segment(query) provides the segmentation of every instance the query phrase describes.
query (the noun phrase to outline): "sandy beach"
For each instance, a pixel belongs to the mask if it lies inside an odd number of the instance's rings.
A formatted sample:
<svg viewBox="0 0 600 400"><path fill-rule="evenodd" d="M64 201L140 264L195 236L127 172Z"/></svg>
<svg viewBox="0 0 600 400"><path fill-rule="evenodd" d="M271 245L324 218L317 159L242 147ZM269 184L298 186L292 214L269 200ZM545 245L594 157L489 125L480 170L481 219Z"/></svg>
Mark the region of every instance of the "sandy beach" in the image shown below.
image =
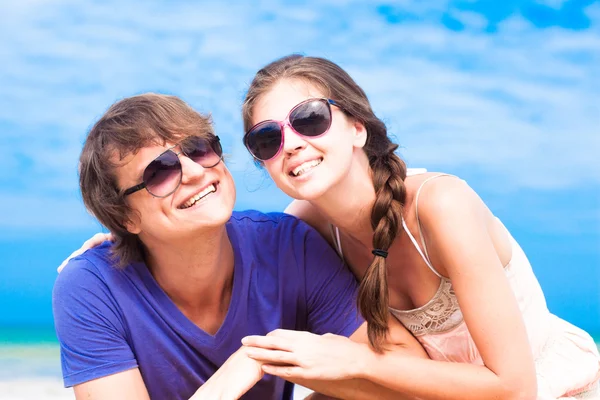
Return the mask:
<svg viewBox="0 0 600 400"><path fill-rule="evenodd" d="M72 389L67 389L63 388L61 380L53 378L24 378L22 379L16 379L8 381L0 381L0 399L5 400L32 400L36 399L51 400L75 400Z"/></svg>
<svg viewBox="0 0 600 400"><path fill-rule="evenodd" d="M26 378L24 379L16 379L8 381L0 381L0 400L74 400L73 390L63 388L61 379L51 378ZM294 399L304 399L310 392L309 390L301 387L296 387Z"/></svg>

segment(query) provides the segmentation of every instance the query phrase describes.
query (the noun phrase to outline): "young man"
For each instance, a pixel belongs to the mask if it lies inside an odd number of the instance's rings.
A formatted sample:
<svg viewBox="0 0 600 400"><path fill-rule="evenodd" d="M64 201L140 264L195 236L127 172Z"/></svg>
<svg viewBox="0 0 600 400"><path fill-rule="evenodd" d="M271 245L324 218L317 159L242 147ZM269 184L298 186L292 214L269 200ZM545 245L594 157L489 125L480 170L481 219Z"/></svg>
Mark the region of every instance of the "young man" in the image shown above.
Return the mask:
<svg viewBox="0 0 600 400"><path fill-rule="evenodd" d="M222 149L208 118L198 114L177 97L148 94L122 100L111 107L89 132L80 159L80 186L86 208L113 233L115 239L72 259L58 278L53 293L54 319L59 340L65 386L73 386L77 399L236 399L243 395L249 399L291 399L293 384L262 373L261 364L247 356L240 340L249 335L264 335L276 329L306 330L318 334L333 333L366 343L366 330L354 307L356 282L330 247L316 232L295 218L282 214L263 214L253 211L234 213L235 189L232 177L222 161ZM385 389L364 381L331 382L311 381L301 383L326 394L347 398L367 398L372 396L398 398ZM413 344L417 343L400 328L394 341Z"/></svg>

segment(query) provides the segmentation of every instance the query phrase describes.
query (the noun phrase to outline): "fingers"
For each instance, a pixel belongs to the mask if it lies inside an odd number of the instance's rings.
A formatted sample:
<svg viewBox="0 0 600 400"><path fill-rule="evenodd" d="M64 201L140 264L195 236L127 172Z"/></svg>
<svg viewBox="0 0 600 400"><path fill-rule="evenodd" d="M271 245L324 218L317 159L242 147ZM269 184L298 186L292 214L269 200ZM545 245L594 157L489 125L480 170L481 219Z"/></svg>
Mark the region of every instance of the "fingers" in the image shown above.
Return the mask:
<svg viewBox="0 0 600 400"><path fill-rule="evenodd" d="M267 365L263 365L262 368L263 371L268 374L281 377L285 379L291 379L295 378L306 379L311 379L310 375L303 368L295 366L283 366Z"/></svg>
<svg viewBox="0 0 600 400"><path fill-rule="evenodd" d="M84 242L81 248L84 251L90 249L99 245L105 241L109 240L112 241L112 234L108 233L97 233L94 235L89 239Z"/></svg>
<svg viewBox="0 0 600 400"><path fill-rule="evenodd" d="M80 248L69 255L60 265L57 269L57 272L60 273L71 259L83 253L85 251Z"/></svg>
<svg viewBox="0 0 600 400"><path fill-rule="evenodd" d="M286 338L279 337L273 336L248 336L242 339L242 343L244 346L248 346L266 349L288 351L293 351L293 346L292 341Z"/></svg>
<svg viewBox="0 0 600 400"><path fill-rule="evenodd" d="M255 360L271 364L292 365L297 365L298 361L294 353L284 351L276 350L271 350L260 348L249 347L246 352L249 357Z"/></svg>
<svg viewBox="0 0 600 400"><path fill-rule="evenodd" d="M272 331L267 334L268 337L277 337L284 338L292 340L297 340L303 338L309 337L315 335L311 333L304 331L298 331L282 329L277 329Z"/></svg>
<svg viewBox="0 0 600 400"><path fill-rule="evenodd" d="M82 247L76 250L72 253L61 263L57 269L57 272L60 273L71 259L75 257L80 255L86 251L101 244L105 241L113 241L113 237L111 233L97 233L83 243Z"/></svg>

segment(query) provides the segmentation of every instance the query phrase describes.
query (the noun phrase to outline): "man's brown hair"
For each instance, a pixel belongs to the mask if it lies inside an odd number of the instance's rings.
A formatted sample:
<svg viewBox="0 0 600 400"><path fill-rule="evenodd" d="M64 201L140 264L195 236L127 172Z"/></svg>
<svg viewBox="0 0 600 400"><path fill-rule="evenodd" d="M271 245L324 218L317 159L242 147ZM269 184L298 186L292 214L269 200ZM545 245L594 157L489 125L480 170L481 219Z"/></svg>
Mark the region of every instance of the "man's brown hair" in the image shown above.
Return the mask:
<svg viewBox="0 0 600 400"><path fill-rule="evenodd" d="M153 145L164 145L168 143L177 143L190 136L197 136L207 138L214 135L210 117L198 113L178 97L167 95L148 93L123 99L113 104L91 129L86 139L80 158L79 168L80 188L85 206L92 215L113 234L115 241L112 252L121 268L132 262L143 260L143 246L137 235L129 232L126 227L134 212L123 194L124 188L118 188L115 170L121 166L124 158L130 154L135 154L142 148Z"/></svg>

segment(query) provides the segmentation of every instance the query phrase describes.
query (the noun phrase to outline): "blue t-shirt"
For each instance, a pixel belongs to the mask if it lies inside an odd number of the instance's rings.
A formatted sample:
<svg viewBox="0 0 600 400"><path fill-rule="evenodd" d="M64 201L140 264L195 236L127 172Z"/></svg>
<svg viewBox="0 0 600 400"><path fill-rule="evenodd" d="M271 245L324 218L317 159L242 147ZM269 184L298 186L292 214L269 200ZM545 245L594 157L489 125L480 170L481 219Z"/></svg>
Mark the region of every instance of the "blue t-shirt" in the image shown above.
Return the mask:
<svg viewBox="0 0 600 400"><path fill-rule="evenodd" d="M70 386L138 367L152 399L188 399L241 345L241 339L248 335L263 335L277 328L308 331L319 334L330 332L350 336L362 323L355 306L357 283L354 277L323 238L314 230L300 220L286 214L265 214L255 211L235 212L226 227L234 250L235 261L232 293L228 312L221 327L214 336L204 332L181 312L156 282L144 263L134 263L121 270L115 269L110 260L110 244L106 243L71 260L56 281L53 293L53 308L56 329L61 348L61 361L65 386ZM243 399L292 399L293 385L279 378L265 376Z"/></svg>

